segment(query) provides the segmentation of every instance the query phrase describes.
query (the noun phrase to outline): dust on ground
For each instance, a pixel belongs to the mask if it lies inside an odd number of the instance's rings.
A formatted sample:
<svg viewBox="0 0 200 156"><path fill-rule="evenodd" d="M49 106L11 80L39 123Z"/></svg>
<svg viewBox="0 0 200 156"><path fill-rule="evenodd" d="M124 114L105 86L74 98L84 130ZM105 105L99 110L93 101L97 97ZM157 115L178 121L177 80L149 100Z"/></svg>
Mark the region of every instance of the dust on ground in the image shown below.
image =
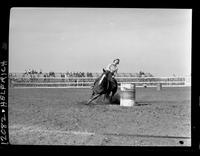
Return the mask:
<svg viewBox="0 0 200 156"><path fill-rule="evenodd" d="M137 88L136 93L136 98L137 104L132 107L123 107L119 106L119 92L114 98L114 103L110 104L102 101L103 97L95 101L95 103L89 105L85 105L91 93L89 89L68 89L54 88L49 89L45 88L41 89L36 88L22 89L13 88L9 90L9 128L10 142L11 144L46 145L78 145L129 146L191 146L191 105L190 88L164 88L160 91L158 91L154 88Z"/></svg>

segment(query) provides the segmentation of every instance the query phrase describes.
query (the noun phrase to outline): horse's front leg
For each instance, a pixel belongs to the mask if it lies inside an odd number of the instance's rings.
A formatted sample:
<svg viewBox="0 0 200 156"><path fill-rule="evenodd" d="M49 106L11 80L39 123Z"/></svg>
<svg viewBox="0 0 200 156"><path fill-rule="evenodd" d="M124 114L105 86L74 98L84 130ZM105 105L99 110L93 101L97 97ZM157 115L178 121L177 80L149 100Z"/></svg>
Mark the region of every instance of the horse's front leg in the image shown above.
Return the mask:
<svg viewBox="0 0 200 156"><path fill-rule="evenodd" d="M107 96L107 94L104 94L104 102L106 100Z"/></svg>
<svg viewBox="0 0 200 156"><path fill-rule="evenodd" d="M112 103L113 98L115 94L117 91L117 86L112 92L111 96L110 97L110 103Z"/></svg>
<svg viewBox="0 0 200 156"><path fill-rule="evenodd" d="M116 92L112 92L111 96L110 97L110 103L112 103L113 97Z"/></svg>
<svg viewBox="0 0 200 156"><path fill-rule="evenodd" d="M93 96L88 100L87 104L91 103L92 101L96 99L100 96L101 96L101 94L97 94Z"/></svg>
<svg viewBox="0 0 200 156"><path fill-rule="evenodd" d="M104 93L104 102L106 98L107 99L108 98L110 93L106 93L105 95Z"/></svg>
<svg viewBox="0 0 200 156"><path fill-rule="evenodd" d="M110 101L110 91L108 94L107 92L104 96L104 101L109 98L109 103Z"/></svg>
<svg viewBox="0 0 200 156"><path fill-rule="evenodd" d="M92 98L95 94L95 92L93 90L91 97Z"/></svg>

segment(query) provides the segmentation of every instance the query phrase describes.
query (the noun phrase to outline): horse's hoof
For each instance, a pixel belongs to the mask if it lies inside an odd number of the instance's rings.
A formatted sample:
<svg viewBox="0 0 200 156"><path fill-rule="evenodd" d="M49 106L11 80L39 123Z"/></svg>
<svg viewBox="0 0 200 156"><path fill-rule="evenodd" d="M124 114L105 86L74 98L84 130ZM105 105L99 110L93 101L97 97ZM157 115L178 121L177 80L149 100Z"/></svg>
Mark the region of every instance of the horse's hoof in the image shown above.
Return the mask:
<svg viewBox="0 0 200 156"><path fill-rule="evenodd" d="M88 105L92 102L90 101L89 101L85 104Z"/></svg>

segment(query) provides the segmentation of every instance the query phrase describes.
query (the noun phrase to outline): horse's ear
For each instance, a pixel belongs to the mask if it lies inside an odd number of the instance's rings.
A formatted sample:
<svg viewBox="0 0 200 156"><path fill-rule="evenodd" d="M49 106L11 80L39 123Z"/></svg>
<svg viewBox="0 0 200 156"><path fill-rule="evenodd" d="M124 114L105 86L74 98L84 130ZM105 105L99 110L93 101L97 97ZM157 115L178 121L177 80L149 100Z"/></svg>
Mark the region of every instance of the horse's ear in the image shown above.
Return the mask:
<svg viewBox="0 0 200 156"><path fill-rule="evenodd" d="M103 67L103 72L107 72L106 71Z"/></svg>

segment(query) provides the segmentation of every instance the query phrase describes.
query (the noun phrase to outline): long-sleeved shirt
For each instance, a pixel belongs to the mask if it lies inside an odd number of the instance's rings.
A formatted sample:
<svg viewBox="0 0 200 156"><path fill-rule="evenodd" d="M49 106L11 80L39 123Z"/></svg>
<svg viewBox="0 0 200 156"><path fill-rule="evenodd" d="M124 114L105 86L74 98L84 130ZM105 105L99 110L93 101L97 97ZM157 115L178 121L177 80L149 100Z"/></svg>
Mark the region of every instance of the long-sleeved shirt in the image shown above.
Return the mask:
<svg viewBox="0 0 200 156"><path fill-rule="evenodd" d="M117 73L118 69L117 65L116 65L113 63L112 63L108 65L105 69L113 73L114 77Z"/></svg>

